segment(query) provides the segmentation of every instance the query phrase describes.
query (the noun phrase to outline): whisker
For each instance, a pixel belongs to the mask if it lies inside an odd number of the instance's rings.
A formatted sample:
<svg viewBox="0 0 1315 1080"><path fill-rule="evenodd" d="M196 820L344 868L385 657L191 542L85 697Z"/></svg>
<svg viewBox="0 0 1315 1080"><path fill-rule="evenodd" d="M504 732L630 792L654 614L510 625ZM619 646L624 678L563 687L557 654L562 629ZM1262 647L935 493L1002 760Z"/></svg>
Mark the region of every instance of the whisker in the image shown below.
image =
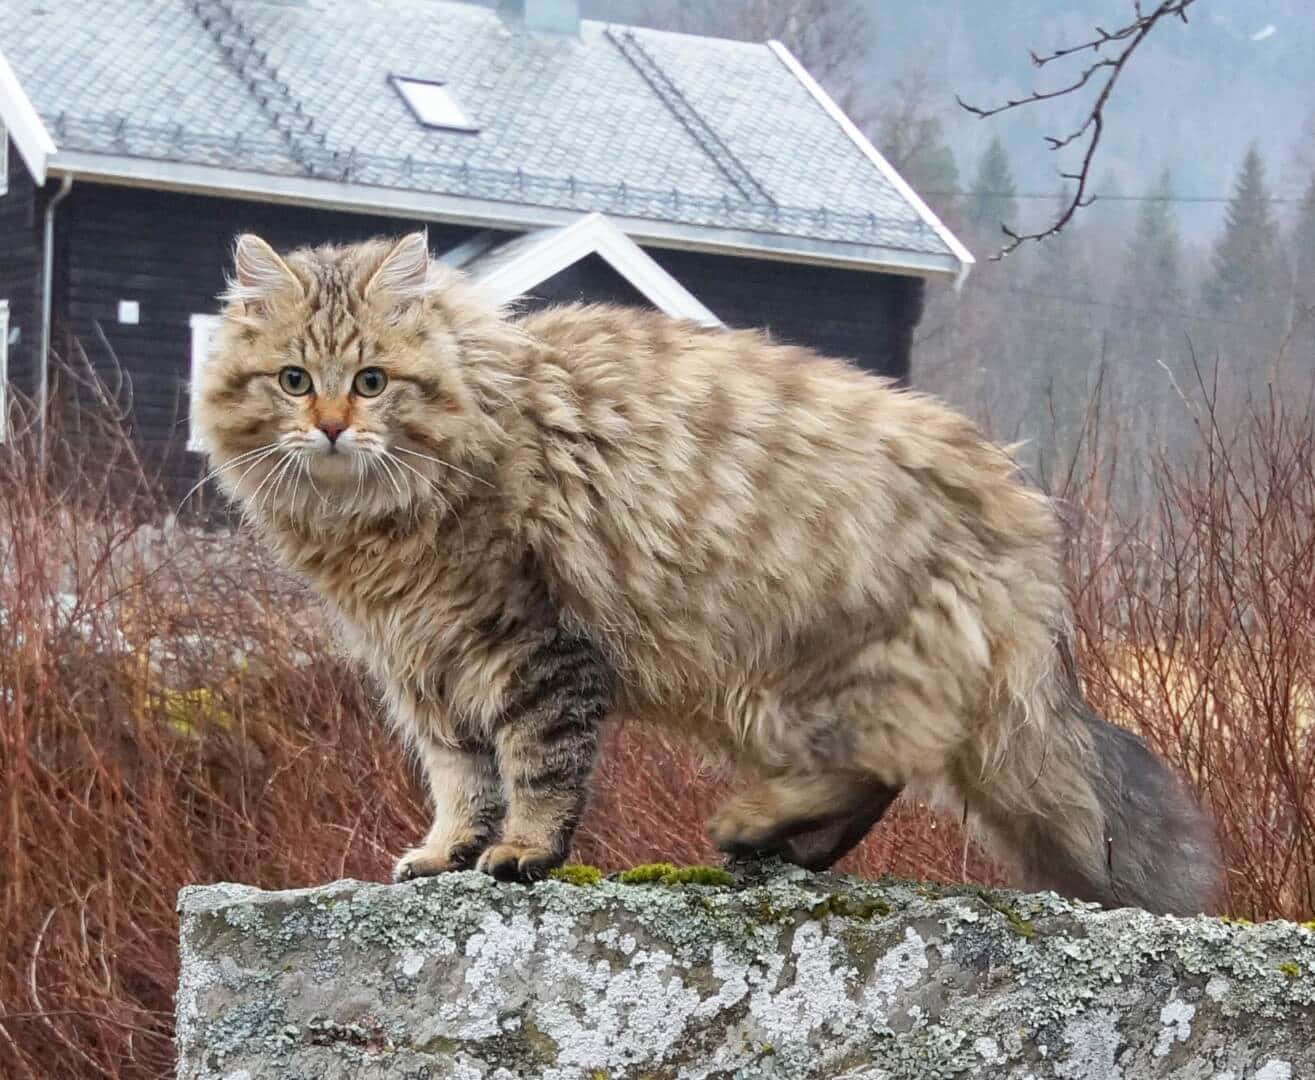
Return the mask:
<svg viewBox="0 0 1315 1080"><path fill-rule="evenodd" d="M379 469L392 485L400 502L405 502L405 496L394 473L394 465L383 455L377 455L371 460L378 465Z"/></svg>
<svg viewBox="0 0 1315 1080"><path fill-rule="evenodd" d="M294 452L289 455L287 463L281 470L279 477L271 488L266 494L266 503L274 499L274 509L277 510L277 497L285 480L289 479L293 480L293 490L295 494L295 481L297 473L296 465L300 462L302 456Z"/></svg>
<svg viewBox="0 0 1315 1080"><path fill-rule="evenodd" d="M406 502L406 494L401 485L393 473L391 467L392 463L391 456L385 452L376 457L377 462L378 461L396 490L399 500Z"/></svg>
<svg viewBox="0 0 1315 1080"><path fill-rule="evenodd" d="M301 459L301 471L305 476L313 491L319 499L321 506L327 502L325 495L320 491L315 483L311 472L309 455L302 454Z"/></svg>
<svg viewBox="0 0 1315 1080"><path fill-rule="evenodd" d="M394 451L400 452L426 460L445 468L450 469L476 482L491 488L495 485L470 473L451 463L437 457L417 452L401 446L392 446L386 453Z"/></svg>
<svg viewBox="0 0 1315 1080"><path fill-rule="evenodd" d="M240 487L242 483L251 472L259 465L268 459L268 454L251 463L238 479L235 486L235 489ZM286 453L286 452L281 445L275 447L275 451L282 450Z"/></svg>
<svg viewBox="0 0 1315 1080"><path fill-rule="evenodd" d="M206 473L182 498L178 504L178 510L181 510L186 501L209 481L217 477L227 470L238 466L258 455L266 456L278 449L278 443L271 443L238 455Z"/></svg>
<svg viewBox="0 0 1315 1080"><path fill-rule="evenodd" d="M287 478L290 482L289 499L295 499L297 494L297 488L301 471L303 471L306 463L306 454L297 452L294 456L297 467L288 469ZM276 485L271 497L275 500L275 506L277 507L278 494L284 481L281 479Z"/></svg>
<svg viewBox="0 0 1315 1080"><path fill-rule="evenodd" d="M436 482L405 462L384 451L384 457L391 457L394 463L408 470L424 482L429 485L442 507L445 514L449 514L455 518L461 535L461 542L464 549L465 544L464 525L452 504L446 498Z"/></svg>
<svg viewBox="0 0 1315 1080"><path fill-rule="evenodd" d="M292 459L290 452L284 451L284 455L279 462L260 482L247 501L247 505L251 510L254 516L259 517L264 504L258 501L262 493L273 479L281 475Z"/></svg>

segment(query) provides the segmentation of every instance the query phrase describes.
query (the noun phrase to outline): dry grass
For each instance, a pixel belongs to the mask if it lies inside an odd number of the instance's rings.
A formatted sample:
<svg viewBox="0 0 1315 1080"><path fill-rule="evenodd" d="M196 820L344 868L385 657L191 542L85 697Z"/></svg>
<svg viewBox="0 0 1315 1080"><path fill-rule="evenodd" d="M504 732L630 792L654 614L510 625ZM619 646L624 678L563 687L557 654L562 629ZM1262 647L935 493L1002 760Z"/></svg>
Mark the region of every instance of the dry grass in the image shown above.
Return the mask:
<svg viewBox="0 0 1315 1080"><path fill-rule="evenodd" d="M0 1075L20 1080L59 1076L136 1078L172 1076L171 1018L176 966L175 891L185 883L236 879L267 887L300 886L344 876L382 880L394 855L423 831L426 816L414 778L358 676L333 658L313 606L242 533L210 535L146 525L162 508L116 420L81 416L77 440L54 446L51 483L37 476L31 443L0 448L0 1005ZM1067 487L1080 506L1071 553L1084 674L1095 703L1187 770L1218 817L1230 870L1228 908L1237 915L1310 917L1315 908L1315 737L1310 716L1315 663L1315 421L1271 407L1251 414L1235 437L1209 434L1192 466L1156 465L1159 511L1143 523L1119 525L1102 507L1099 464ZM658 859L700 863L713 858L701 824L733 780L645 731L610 732L593 803L574 856L609 868ZM998 874L966 843L956 824L899 804L844 867L858 873L994 882ZM78 453L93 426L100 449L94 476Z"/></svg>

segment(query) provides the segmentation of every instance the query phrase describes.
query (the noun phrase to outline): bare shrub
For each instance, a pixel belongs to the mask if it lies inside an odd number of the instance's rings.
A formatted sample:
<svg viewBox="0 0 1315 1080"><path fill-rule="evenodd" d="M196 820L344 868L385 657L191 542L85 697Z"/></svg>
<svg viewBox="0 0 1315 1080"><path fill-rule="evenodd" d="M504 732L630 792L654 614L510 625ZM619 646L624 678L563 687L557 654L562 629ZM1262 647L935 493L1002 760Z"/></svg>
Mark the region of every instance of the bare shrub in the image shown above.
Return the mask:
<svg viewBox="0 0 1315 1080"><path fill-rule="evenodd" d="M172 997L176 979L176 891L184 884L233 879L276 889L347 877L382 881L398 851L423 833L428 819L413 772L358 674L335 656L316 606L244 532L178 526L131 440L118 397L83 370L84 407L60 413L43 472L30 426L0 450L0 924L0 1075L22 1080L60 1076L136 1078L172 1076ZM1107 497L1120 467L1098 410L1090 410L1084 454L1050 478L1073 514L1069 554L1085 683L1095 705L1186 771L1219 821L1229 869L1228 909L1237 916L1310 918L1315 907L1315 423L1311 409L1268 399L1227 429L1204 393L1201 447L1190 463L1146 462L1156 502L1134 522L1120 520ZM609 733L592 804L573 857L612 868L649 860L712 861L703 823L736 779L650 731L624 726ZM858 873L998 883L1002 876L966 840L957 824L903 799L841 868Z"/></svg>
<svg viewBox="0 0 1315 1080"><path fill-rule="evenodd" d="M1201 435L1197 452L1184 461L1157 460L1150 469L1154 508L1132 523L1086 517L1071 550L1083 671L1092 703L1112 720L1141 733L1155 749L1187 774L1216 818L1227 865L1227 910L1242 916L1309 919L1315 910L1315 419L1309 396L1281 401L1274 393L1226 416L1212 389L1201 379L1197 407Z"/></svg>

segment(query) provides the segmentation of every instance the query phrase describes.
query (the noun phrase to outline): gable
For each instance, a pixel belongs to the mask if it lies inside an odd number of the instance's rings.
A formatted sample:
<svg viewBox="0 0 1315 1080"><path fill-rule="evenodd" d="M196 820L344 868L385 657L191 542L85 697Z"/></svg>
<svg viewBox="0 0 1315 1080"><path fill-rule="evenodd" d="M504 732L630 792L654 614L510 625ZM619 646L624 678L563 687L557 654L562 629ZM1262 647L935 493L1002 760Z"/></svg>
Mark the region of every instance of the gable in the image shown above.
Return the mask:
<svg viewBox="0 0 1315 1080"><path fill-rule="evenodd" d="M537 231L482 250L475 245L444 259L467 273L495 303L505 304L532 291L585 260L591 260L596 275L599 263L609 268L627 286L618 293L631 292L667 314L710 326L721 325L721 320L619 228L602 214L589 214L567 227Z"/></svg>

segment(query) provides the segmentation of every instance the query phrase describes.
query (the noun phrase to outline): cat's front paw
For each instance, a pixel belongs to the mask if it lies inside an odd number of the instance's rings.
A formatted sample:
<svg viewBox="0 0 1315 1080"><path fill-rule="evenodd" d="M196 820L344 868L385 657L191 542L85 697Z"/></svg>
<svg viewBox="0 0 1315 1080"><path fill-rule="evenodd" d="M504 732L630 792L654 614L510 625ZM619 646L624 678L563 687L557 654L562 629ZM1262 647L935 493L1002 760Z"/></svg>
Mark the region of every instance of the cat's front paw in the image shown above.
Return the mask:
<svg viewBox="0 0 1315 1080"><path fill-rule="evenodd" d="M528 883L542 879L552 870L564 862L565 854L544 847L528 846L512 843L501 843L488 848L479 857L476 868L502 881L516 881Z"/></svg>
<svg viewBox="0 0 1315 1080"><path fill-rule="evenodd" d="M391 879L396 883L474 867L482 849L479 845L473 843L454 846L422 845L408 850L395 864Z"/></svg>

